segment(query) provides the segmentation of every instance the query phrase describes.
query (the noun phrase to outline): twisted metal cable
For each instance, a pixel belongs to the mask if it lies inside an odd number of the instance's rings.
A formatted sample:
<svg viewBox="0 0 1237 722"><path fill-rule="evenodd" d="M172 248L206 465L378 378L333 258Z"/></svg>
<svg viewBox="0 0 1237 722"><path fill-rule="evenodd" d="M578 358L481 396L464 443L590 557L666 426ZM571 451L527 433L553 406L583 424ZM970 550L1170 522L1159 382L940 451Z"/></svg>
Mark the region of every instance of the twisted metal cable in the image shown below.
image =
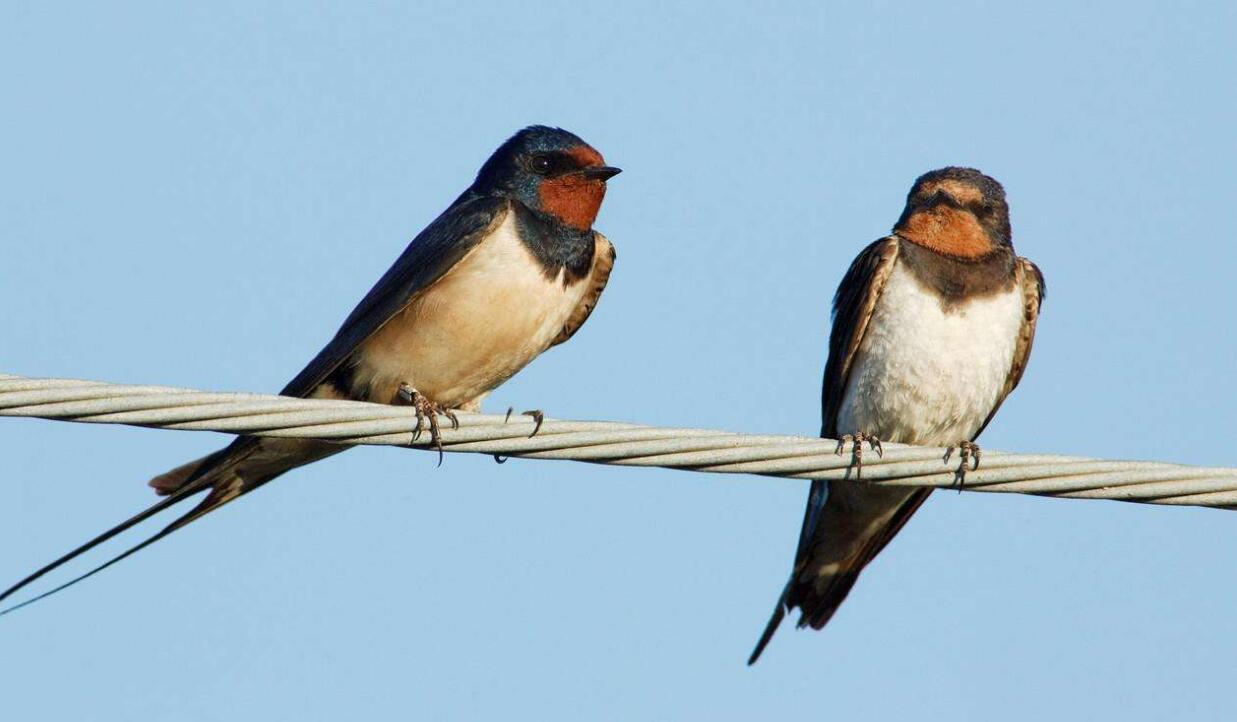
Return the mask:
<svg viewBox="0 0 1237 722"><path fill-rule="evenodd" d="M213 393L173 387L126 385L67 379L40 379L0 374L0 415L291 438L310 438L345 444L429 447L428 433L412 443L417 420L412 407L243 393ZM738 473L799 479L855 480L851 454L839 455L837 441L812 437L743 434L717 430L657 427L606 421L571 421L546 418L539 432L531 438L532 418L460 413L458 430L443 424L442 441L445 451L633 466L651 466L714 473ZM1008 453L984 450L980 468L966 473L964 490L1227 508L1237 507L1237 469L1196 467L1158 462L1115 461L1069 456ZM938 447L917 447L888 443L882 456L869 452L863 457L862 482L893 486L957 488L959 460Z"/></svg>

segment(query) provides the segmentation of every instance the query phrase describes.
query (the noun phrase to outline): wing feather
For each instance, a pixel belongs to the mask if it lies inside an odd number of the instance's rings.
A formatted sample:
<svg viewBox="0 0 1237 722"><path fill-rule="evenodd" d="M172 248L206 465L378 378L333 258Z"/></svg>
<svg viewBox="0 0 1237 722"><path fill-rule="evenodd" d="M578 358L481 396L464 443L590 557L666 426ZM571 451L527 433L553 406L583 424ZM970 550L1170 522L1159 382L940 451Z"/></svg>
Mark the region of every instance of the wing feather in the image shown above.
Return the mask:
<svg viewBox="0 0 1237 722"><path fill-rule="evenodd" d="M876 305L897 261L900 243L896 237L890 236L871 243L857 256L842 279L833 302L833 322L822 390L822 437L837 438L836 420L855 355L860 347ZM803 591L812 588L811 583L800 580L822 514L829 500L829 482L815 479L811 485L800 534L793 571L748 661L749 665L756 662L790 608L799 604ZM853 583L855 574L838 576L836 585L823 594L831 594L840 602ZM894 526L894 532L923 500L918 500ZM835 608L835 604L824 611L824 620L811 620L822 625ZM886 540L874 542L879 546Z"/></svg>
<svg viewBox="0 0 1237 722"><path fill-rule="evenodd" d="M510 208L508 200L492 197L470 197L466 195L456 202L419 234L350 314L332 339L317 355L280 393L287 396L306 396L320 384L363 342L408 305L415 296L440 278L500 224Z"/></svg>
<svg viewBox="0 0 1237 722"><path fill-rule="evenodd" d="M851 265L838 288L833 304L834 319L829 344L829 353L822 386L822 437L837 438L836 420L843 398L854 358L862 342L875 307L896 263L901 245L896 237L890 236L872 243L859 254Z"/></svg>

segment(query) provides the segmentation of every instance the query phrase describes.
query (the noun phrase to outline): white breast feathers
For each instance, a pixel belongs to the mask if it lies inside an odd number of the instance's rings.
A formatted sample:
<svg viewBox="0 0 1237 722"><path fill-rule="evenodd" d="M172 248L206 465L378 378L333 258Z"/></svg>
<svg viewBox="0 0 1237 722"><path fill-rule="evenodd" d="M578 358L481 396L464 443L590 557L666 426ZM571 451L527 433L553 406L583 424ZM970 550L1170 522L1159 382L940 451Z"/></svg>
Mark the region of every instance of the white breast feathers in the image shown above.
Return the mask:
<svg viewBox="0 0 1237 722"><path fill-rule="evenodd" d="M838 417L838 434L861 432L877 434L882 440L915 444L951 444L973 438L998 401L1011 367L1017 336L1023 319L1022 294L1017 285L1007 290L944 307L936 293L921 284L899 260L884 287L852 365Z"/></svg>

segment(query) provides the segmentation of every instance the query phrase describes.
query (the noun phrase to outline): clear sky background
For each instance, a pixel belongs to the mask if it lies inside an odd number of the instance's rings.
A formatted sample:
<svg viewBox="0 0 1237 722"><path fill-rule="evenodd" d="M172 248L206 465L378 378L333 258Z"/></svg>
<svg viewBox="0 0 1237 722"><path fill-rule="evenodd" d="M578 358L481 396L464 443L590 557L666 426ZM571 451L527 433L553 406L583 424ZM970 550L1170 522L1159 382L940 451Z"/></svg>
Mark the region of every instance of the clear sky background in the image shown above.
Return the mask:
<svg viewBox="0 0 1237 722"><path fill-rule="evenodd" d="M989 448L1237 466L1234 359L1237 18L1233 3L1027 3L1020 9L977 3L671 4L324 5L233 2L196 7L5 4L0 23L0 372L228 390L275 391L303 366L410 239L470 183L482 160L515 129L537 122L576 131L620 167L597 225L617 244L619 260L602 304L580 333L494 393L486 409L542 407L553 415L796 434L816 433L830 298L847 264L866 243L888 232L916 175L944 164L973 164L1006 184L1017 249L1042 267L1050 289L1028 374L981 441ZM1219 511L972 494L938 493L866 574L824 633L783 628L755 669L743 666L790 568L807 486L799 482L475 457L365 448L301 469L61 596L0 620L0 706L6 719L929 719L1232 719L1237 635L1237 515ZM216 435L0 419L0 582L9 582L153 501L146 479L227 441Z"/></svg>

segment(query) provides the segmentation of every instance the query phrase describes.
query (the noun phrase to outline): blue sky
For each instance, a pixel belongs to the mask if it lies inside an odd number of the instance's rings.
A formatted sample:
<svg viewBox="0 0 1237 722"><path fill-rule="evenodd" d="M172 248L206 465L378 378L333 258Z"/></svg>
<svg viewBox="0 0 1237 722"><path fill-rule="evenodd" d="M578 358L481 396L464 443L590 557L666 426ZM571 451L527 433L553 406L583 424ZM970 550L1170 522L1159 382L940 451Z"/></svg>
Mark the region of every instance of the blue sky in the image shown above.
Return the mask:
<svg viewBox="0 0 1237 722"><path fill-rule="evenodd" d="M1010 197L1016 248L1042 267L1050 290L1028 374L981 441L992 448L1236 466L1233 364L1237 97L1232 90L1237 13L1231 3L1033 3L1020 9L968 3L538 5L265 4L4 6L0 19L0 291L0 372L232 390L276 391L312 356L408 240L463 189L491 150L521 125L549 122L578 132L620 167L598 222L620 254L608 291L586 327L491 396L487 409L542 407L553 415L802 434L816 431L830 296L852 256L890 228L916 175L943 164L973 164L1003 181ZM743 666L789 568L806 488L799 482L472 457L360 448L295 473L59 597L0 620L0 695L13 719L618 719L886 718L1043 720L1119 715L1124 720L1231 718L1237 517L1218 511L970 494L937 494L875 564L824 633L782 631L754 669ZM226 441L213 435L3 419L0 423L0 581L13 579L151 502L145 479Z"/></svg>

